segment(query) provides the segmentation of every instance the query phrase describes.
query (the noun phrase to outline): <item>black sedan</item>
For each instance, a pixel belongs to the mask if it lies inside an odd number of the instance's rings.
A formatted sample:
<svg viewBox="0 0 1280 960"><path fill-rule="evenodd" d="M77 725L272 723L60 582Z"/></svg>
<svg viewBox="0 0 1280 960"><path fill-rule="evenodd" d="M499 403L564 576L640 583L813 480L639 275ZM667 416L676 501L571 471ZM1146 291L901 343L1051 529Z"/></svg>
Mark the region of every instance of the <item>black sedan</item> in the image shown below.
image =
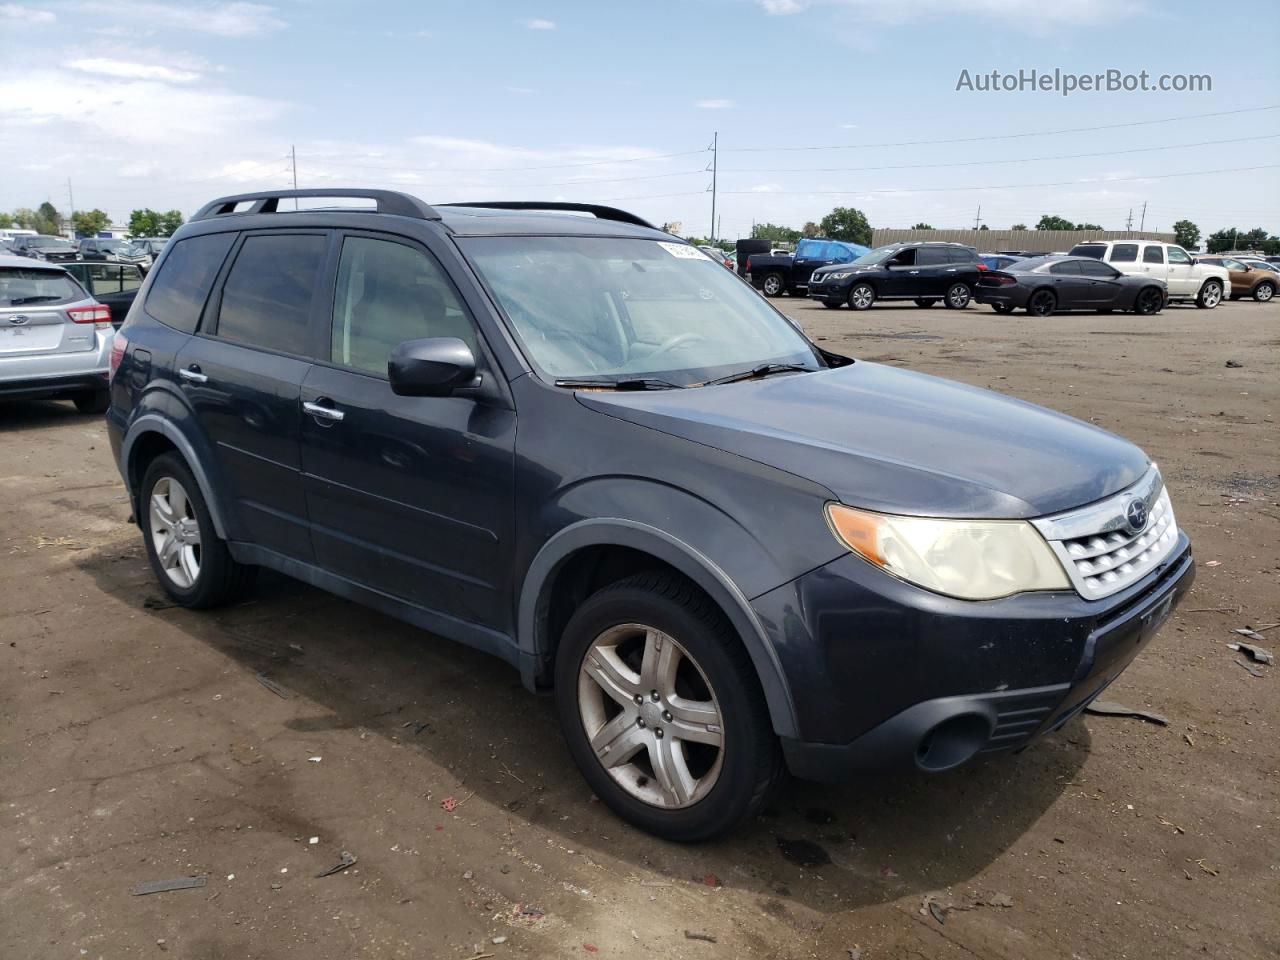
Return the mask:
<svg viewBox="0 0 1280 960"><path fill-rule="evenodd" d="M1035 316L1048 316L1060 311L1075 310L1093 310L1098 312L1131 311L1143 315L1159 313L1167 301L1167 289L1164 282L1145 276L1130 276L1121 273L1107 263L1091 258L1059 255L1020 260L1000 270L985 271L979 276L974 298L976 302L989 304L997 313L1008 313L1020 307Z"/></svg>

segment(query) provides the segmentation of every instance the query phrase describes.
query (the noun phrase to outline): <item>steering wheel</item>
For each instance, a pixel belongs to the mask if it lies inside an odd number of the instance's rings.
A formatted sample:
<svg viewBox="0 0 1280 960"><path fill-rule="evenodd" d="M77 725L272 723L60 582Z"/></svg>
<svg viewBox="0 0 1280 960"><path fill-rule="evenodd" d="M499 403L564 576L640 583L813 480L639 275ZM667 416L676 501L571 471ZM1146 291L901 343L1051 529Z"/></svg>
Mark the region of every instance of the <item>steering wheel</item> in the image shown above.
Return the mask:
<svg viewBox="0 0 1280 960"><path fill-rule="evenodd" d="M706 338L701 334L694 332L685 332L672 337L661 344L651 353L645 358L646 362L683 344L696 341L705 341Z"/></svg>

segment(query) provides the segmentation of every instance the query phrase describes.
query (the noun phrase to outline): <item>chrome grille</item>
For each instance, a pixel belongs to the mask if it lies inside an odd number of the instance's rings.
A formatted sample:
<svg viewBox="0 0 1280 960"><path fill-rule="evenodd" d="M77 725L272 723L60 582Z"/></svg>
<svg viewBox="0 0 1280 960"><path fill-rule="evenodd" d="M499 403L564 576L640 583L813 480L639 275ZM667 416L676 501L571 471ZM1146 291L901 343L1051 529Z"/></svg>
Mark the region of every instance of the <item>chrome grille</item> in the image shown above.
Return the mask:
<svg viewBox="0 0 1280 960"><path fill-rule="evenodd" d="M1171 553L1177 543L1177 527L1170 499L1158 471L1153 467L1140 481L1121 493L1086 508L1033 521L1059 558L1080 595L1090 600L1106 597L1136 582L1148 574ZM1135 529L1126 516L1135 501L1141 503L1146 513L1145 522Z"/></svg>

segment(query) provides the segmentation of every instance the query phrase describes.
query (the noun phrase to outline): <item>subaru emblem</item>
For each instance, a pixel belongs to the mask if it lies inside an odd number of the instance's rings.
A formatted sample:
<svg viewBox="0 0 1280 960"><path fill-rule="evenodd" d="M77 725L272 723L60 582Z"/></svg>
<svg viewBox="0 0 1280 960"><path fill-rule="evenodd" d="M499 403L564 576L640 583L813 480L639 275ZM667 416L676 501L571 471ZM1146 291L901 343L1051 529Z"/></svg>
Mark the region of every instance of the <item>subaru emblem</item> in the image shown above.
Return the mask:
<svg viewBox="0 0 1280 960"><path fill-rule="evenodd" d="M26 315L16 315L9 318L9 323L13 325L22 325L28 323L30 318Z"/></svg>
<svg viewBox="0 0 1280 960"><path fill-rule="evenodd" d="M1139 534L1145 529L1148 519L1148 510L1145 502L1139 499L1132 499L1125 509L1125 523L1132 534Z"/></svg>

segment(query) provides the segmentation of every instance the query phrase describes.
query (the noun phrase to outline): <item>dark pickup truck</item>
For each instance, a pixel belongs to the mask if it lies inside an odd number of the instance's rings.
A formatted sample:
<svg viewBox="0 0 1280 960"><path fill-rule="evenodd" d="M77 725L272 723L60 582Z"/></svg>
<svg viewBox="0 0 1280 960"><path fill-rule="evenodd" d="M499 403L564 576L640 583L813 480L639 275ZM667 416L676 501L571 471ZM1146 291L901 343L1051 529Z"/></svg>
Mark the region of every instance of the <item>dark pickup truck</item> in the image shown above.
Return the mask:
<svg viewBox="0 0 1280 960"><path fill-rule="evenodd" d="M847 242L818 238L807 238L799 242L793 256L774 256L753 253L748 259L746 269L747 279L768 297L777 297L788 291L794 296L805 296L810 278L815 269L829 265L847 263L868 252L869 248Z"/></svg>

